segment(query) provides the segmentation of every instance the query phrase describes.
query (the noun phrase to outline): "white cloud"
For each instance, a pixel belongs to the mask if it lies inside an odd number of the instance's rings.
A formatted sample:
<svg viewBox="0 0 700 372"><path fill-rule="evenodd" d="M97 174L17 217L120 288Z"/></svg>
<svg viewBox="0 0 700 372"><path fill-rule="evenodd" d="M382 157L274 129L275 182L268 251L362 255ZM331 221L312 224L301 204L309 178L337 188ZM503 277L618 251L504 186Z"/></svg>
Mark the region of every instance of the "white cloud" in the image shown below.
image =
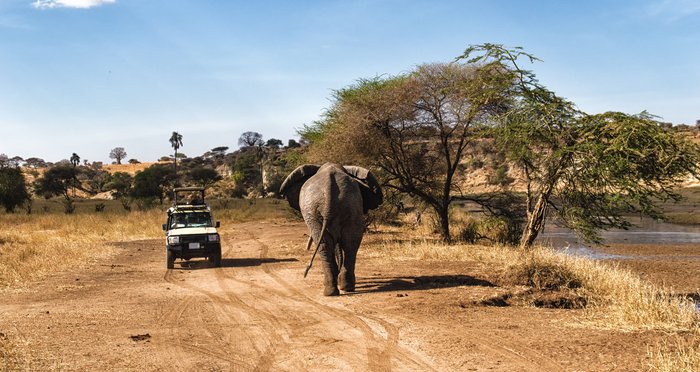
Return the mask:
<svg viewBox="0 0 700 372"><path fill-rule="evenodd" d="M75 8L86 9L98 6L105 4L115 3L117 0L37 0L32 3L32 7L39 9L48 9L64 7L65 8Z"/></svg>
<svg viewBox="0 0 700 372"><path fill-rule="evenodd" d="M675 21L685 17L692 16L700 13L700 0L664 0L662 1L656 2L650 5L647 9L648 14L653 17L662 16L671 21Z"/></svg>

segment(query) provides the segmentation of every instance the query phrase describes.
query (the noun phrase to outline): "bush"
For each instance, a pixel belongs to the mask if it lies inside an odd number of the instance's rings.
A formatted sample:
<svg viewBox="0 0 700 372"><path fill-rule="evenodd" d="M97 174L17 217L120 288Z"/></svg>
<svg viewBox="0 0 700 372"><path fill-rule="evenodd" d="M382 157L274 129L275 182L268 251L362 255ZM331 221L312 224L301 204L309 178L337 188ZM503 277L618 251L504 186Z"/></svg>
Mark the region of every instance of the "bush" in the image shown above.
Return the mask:
<svg viewBox="0 0 700 372"><path fill-rule="evenodd" d="M459 231L459 239L467 243L473 244L479 241L485 240L493 243L507 245L516 245L519 241L521 229L521 224L516 221L511 220L505 217L496 217L490 216L481 219L477 219L472 217L468 217L464 220L460 222L462 226Z"/></svg>
<svg viewBox="0 0 700 372"><path fill-rule="evenodd" d="M0 169L0 202L8 213L14 212L15 209L29 200L29 193L28 193L25 180L19 168L11 168L5 167Z"/></svg>
<svg viewBox="0 0 700 372"><path fill-rule="evenodd" d="M527 286L537 289L548 290L573 289L582 287L582 281L571 268L563 264L538 260L533 257L527 259L523 262L512 267L509 271L504 279L511 284Z"/></svg>
<svg viewBox="0 0 700 372"><path fill-rule="evenodd" d="M67 214L73 214L75 211L75 207L74 203L72 199L64 199L63 198L62 203L64 207L64 212Z"/></svg>
<svg viewBox="0 0 700 372"><path fill-rule="evenodd" d="M469 218L465 221L464 221L459 233L459 238L460 240L470 244L475 244L482 237L479 233L479 221L473 218Z"/></svg>

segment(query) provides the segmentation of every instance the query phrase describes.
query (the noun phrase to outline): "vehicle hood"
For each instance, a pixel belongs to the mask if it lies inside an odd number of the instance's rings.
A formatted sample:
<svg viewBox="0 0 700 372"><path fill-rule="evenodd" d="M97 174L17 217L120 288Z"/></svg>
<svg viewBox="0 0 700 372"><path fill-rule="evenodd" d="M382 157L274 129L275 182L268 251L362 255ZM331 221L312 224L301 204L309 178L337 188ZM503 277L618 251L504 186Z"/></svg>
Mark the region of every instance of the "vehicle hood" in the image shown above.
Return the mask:
<svg viewBox="0 0 700 372"><path fill-rule="evenodd" d="M216 234L218 230L214 227L190 227L188 228L182 228L172 229L168 231L168 236L192 235Z"/></svg>

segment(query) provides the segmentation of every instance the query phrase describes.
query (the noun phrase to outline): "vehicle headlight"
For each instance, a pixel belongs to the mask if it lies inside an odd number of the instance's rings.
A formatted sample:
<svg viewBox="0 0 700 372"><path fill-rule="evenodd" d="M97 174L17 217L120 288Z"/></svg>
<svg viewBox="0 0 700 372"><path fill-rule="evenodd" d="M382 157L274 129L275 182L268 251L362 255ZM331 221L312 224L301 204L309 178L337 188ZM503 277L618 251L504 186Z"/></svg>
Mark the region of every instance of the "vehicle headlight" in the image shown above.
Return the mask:
<svg viewBox="0 0 700 372"><path fill-rule="evenodd" d="M167 239L168 244L170 245L179 244L180 242L180 237L178 236L169 236Z"/></svg>
<svg viewBox="0 0 700 372"><path fill-rule="evenodd" d="M219 235L217 234L210 234L212 235L208 235L208 241L213 242L219 241Z"/></svg>

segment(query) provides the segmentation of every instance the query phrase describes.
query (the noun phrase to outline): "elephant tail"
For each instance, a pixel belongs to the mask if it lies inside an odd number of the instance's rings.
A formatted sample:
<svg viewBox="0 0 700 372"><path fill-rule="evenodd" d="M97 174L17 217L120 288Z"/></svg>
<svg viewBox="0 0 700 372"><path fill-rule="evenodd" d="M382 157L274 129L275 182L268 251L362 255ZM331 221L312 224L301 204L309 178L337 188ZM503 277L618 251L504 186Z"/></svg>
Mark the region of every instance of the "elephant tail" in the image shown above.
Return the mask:
<svg viewBox="0 0 700 372"><path fill-rule="evenodd" d="M308 264L304 273L304 277L305 279L308 274L309 270L310 270L316 255L317 254L324 236L327 227L328 219L324 219L324 220L320 234L316 246L316 248ZM309 241L310 243L312 238L311 237Z"/></svg>

